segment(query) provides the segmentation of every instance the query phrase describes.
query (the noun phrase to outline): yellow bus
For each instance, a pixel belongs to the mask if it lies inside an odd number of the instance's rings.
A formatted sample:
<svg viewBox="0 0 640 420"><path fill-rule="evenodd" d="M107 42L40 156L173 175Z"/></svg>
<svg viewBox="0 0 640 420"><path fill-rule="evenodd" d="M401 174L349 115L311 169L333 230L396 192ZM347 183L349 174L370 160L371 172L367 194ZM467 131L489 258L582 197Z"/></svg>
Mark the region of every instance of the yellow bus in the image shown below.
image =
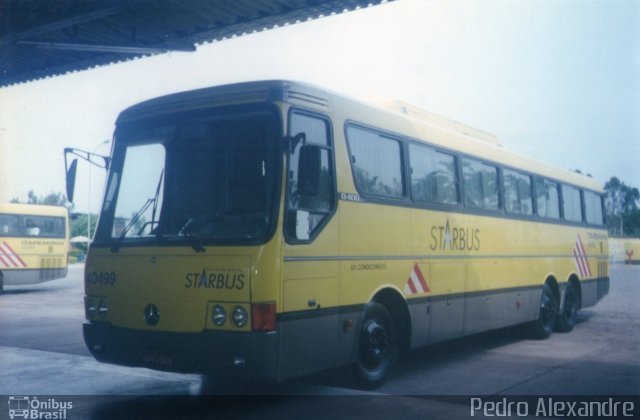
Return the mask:
<svg viewBox="0 0 640 420"><path fill-rule="evenodd" d="M68 260L69 235L68 211L65 207L54 206L6 203L0 203L0 292L4 285L14 285L33 284L55 279L66 277Z"/></svg>
<svg viewBox="0 0 640 420"><path fill-rule="evenodd" d="M408 350L458 337L523 323L535 337L546 338L554 330L572 330L578 309L593 305L608 293L607 233L603 223L602 188L592 179L518 156L501 148L493 136L401 103L382 106L361 102L306 84L287 81L262 81L215 87L158 98L130 107L119 116L99 224L87 260L85 278L86 302L85 342L97 360L109 363L264 380L283 380L334 367L350 366L357 382L366 387L377 387L387 378L397 359Z"/></svg>

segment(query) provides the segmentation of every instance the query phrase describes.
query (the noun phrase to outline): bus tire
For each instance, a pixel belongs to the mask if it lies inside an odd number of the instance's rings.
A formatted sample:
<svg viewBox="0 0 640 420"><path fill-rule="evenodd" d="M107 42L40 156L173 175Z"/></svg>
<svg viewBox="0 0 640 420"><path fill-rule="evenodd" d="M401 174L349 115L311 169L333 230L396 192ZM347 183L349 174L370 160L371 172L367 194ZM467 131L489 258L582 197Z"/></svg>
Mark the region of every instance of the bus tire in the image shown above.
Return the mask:
<svg viewBox="0 0 640 420"><path fill-rule="evenodd" d="M373 389L383 385L398 359L398 338L392 318L385 306L376 302L370 302L365 308L363 319L358 333L356 345L356 360L351 369L358 386L365 389Z"/></svg>
<svg viewBox="0 0 640 420"><path fill-rule="evenodd" d="M0 274L0 293L3 293L3 275L1 271Z"/></svg>
<svg viewBox="0 0 640 420"><path fill-rule="evenodd" d="M550 286L545 283L542 288L539 307L538 316L536 320L531 325L531 335L536 339L545 339L549 337L553 331L555 326L557 313L557 307L556 298Z"/></svg>
<svg viewBox="0 0 640 420"><path fill-rule="evenodd" d="M569 332L574 328L580 303L578 292L572 282L568 282L565 288L563 306L557 317L556 324L556 330L562 332Z"/></svg>

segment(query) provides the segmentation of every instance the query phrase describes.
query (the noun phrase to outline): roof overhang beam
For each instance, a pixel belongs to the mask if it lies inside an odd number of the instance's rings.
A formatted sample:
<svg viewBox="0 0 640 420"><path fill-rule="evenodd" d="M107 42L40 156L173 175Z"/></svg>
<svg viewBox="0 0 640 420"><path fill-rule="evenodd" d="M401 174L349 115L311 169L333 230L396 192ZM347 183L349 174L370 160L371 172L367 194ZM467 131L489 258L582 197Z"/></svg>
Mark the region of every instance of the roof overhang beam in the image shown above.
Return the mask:
<svg viewBox="0 0 640 420"><path fill-rule="evenodd" d="M137 5L138 2L133 1L128 3L121 3L114 6L76 15L71 17L55 21L44 22L31 28L21 31L9 34L0 38L0 45L15 43L30 38L48 33L76 25L93 21L111 16L120 13Z"/></svg>
<svg viewBox="0 0 640 420"><path fill-rule="evenodd" d="M166 46L162 46L126 45L105 45L55 42L39 41L20 41L16 44L51 50L83 52L110 53L133 54L158 54L170 52L192 52L196 50L195 45Z"/></svg>

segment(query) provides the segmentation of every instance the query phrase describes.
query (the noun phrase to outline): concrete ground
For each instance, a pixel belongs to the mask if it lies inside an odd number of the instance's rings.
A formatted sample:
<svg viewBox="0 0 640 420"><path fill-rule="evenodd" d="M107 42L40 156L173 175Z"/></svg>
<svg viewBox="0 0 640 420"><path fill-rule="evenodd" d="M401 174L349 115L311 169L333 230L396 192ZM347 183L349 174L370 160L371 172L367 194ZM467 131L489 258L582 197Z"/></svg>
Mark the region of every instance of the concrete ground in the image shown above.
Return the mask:
<svg viewBox="0 0 640 420"><path fill-rule="evenodd" d="M68 278L32 286L10 287L0 297L0 397L0 420L9 414L2 399L20 395L75 402L66 418L135 418L144 417L183 418L219 417L224 418L391 418L470 418L470 396L491 396L498 400L503 396L518 401L526 396L580 396L588 400L592 396L625 395L637 401L640 394L640 308L637 302L640 291L640 267L622 266L611 267L611 293L595 307L580 311L577 327L569 334L555 333L547 341L528 340L515 328L491 332L449 342L412 352L385 385L373 392L355 391L344 370L335 370L279 384L241 384L226 382L204 386L198 375L183 375L100 364L90 356L83 343L81 327L83 315L82 265L71 266Z"/></svg>

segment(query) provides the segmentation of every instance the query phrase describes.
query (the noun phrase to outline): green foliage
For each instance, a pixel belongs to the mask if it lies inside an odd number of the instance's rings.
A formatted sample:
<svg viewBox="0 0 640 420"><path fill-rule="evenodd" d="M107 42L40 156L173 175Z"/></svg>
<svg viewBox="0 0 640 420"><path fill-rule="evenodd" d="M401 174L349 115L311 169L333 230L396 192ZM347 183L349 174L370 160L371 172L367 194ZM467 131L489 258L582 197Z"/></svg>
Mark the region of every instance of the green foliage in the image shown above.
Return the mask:
<svg viewBox="0 0 640 420"><path fill-rule="evenodd" d="M87 230L87 214L80 214L74 215L70 221L70 234L71 238L81 236L89 237ZM91 214L91 233L95 232L96 226L97 226L98 216L95 214ZM87 247L86 243L78 243L74 245L85 252L87 251Z"/></svg>
<svg viewBox="0 0 640 420"><path fill-rule="evenodd" d="M10 203L38 204L43 205L50 205L67 207L70 211L73 207L73 204L69 202L64 194L59 192L57 193L52 192L45 196L39 196L32 190L30 190L27 195L27 201L22 201L18 198L13 198Z"/></svg>
<svg viewBox="0 0 640 420"><path fill-rule="evenodd" d="M71 237L82 236L89 236L87 233L87 214L79 214L73 218L71 222ZM98 218L97 214L91 214L91 228L92 234L95 230Z"/></svg>
<svg viewBox="0 0 640 420"><path fill-rule="evenodd" d="M639 206L640 200L640 191L636 188L627 185L616 177L612 177L604 186L605 192L605 210L607 218L607 223L610 234L614 235L631 236L640 236L640 210Z"/></svg>

